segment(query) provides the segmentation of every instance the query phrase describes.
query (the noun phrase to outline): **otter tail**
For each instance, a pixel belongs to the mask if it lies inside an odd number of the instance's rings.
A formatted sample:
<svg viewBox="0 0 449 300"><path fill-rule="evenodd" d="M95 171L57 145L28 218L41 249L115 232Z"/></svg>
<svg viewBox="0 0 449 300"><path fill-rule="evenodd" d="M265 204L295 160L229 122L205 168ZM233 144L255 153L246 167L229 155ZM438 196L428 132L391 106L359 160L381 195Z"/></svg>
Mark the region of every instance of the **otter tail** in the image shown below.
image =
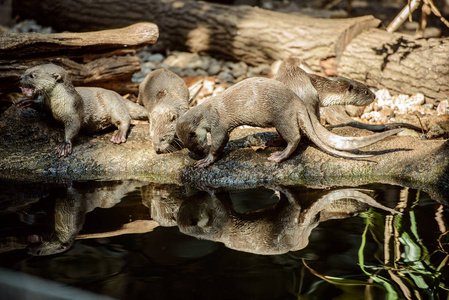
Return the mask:
<svg viewBox="0 0 449 300"><path fill-rule="evenodd" d="M122 103L124 104L130 115L132 119L137 120L148 120L148 111L145 107L123 98L121 98Z"/></svg>
<svg viewBox="0 0 449 300"><path fill-rule="evenodd" d="M302 130L306 133L310 140L316 144L319 148L333 155L348 158L366 158L374 155L360 155L339 151L333 148L327 144L322 141L317 134L314 127L312 123L311 117L313 117L317 120L316 116L314 114L310 114L304 105L304 108L299 110L298 115L298 122ZM327 131L322 125L318 122L316 127L320 127ZM333 134L333 136L342 137L337 135Z"/></svg>
<svg viewBox="0 0 449 300"><path fill-rule="evenodd" d="M394 129L380 133L373 134L368 136L356 137L347 137L338 135L331 132L324 127L320 124L317 118L314 114L309 114L311 121L314 130L323 141L325 143L331 147L338 150L353 150L361 148L375 143L387 137L398 133L404 130L402 128Z"/></svg>
<svg viewBox="0 0 449 300"><path fill-rule="evenodd" d="M331 126L331 128L343 127L348 126L363 129L369 130L375 132L381 132L395 128L407 128L418 132L422 132L421 128L408 123L400 123L378 124L380 125L362 123L354 120L347 114L342 106L332 106L330 107L323 107L325 112L326 120Z"/></svg>

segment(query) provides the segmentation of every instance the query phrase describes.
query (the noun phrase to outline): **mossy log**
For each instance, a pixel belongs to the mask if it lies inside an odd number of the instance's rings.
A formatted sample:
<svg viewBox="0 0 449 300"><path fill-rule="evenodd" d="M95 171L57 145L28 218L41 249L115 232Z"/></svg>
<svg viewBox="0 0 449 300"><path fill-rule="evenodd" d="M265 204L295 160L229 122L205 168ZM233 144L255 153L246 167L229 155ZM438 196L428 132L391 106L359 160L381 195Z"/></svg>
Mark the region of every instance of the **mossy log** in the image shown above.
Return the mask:
<svg viewBox="0 0 449 300"><path fill-rule="evenodd" d="M431 140L423 141L416 137L404 136L394 136L360 150L366 153L376 154L372 158L361 160L334 157L318 149L306 139L302 140L296 152L287 160L278 164L267 160L268 156L277 149L271 148L257 151L247 146L259 146L268 140L274 139L276 135L273 130L263 129L236 129L231 136L231 140L221 158L208 168L200 169L193 167L194 160L189 157L187 149L169 154L157 155L152 148L148 132L150 127L146 122L133 125L126 144L116 145L109 142L113 132L96 135L81 135L75 140L73 153L66 158L60 158L52 151L63 138L63 130L48 122L45 116L30 108L22 109L12 106L0 118L0 178L35 181L46 180L129 179L149 180L160 183L168 183L216 187L295 185L321 186L325 185L350 186L374 182L398 184L424 190L434 198L444 201L449 192L449 142L440 140ZM342 135L355 135L372 134L358 129L340 128L333 130Z"/></svg>
<svg viewBox="0 0 449 300"><path fill-rule="evenodd" d="M27 69L33 66L50 62L63 66L71 75L75 86L96 86L114 90L122 94L136 91L137 85L131 82L132 75L140 70L139 58L135 55L135 50L151 44L155 43L158 37L158 27L152 23L139 23L124 28L92 32L76 33L65 32L48 34L32 33L13 33L0 35L0 92L18 92L19 76Z"/></svg>

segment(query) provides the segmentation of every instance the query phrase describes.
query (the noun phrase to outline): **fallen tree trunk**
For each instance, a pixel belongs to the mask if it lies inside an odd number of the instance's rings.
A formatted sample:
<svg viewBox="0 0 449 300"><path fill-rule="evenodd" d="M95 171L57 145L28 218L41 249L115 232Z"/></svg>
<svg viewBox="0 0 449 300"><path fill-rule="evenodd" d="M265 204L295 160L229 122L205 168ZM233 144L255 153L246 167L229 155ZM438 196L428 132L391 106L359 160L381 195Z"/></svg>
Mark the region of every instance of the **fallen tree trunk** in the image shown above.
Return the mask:
<svg viewBox="0 0 449 300"><path fill-rule="evenodd" d="M52 26L57 29L74 31L103 29L123 26L142 21L152 21L160 27L161 35L157 45L172 49L178 49L223 56L251 64L268 63L294 55L298 56L304 60L316 71L321 71L327 75L345 75L379 88L386 88L399 93L410 94L421 92L427 97L439 100L446 99L449 93L448 64L443 62L449 60L448 39L438 39L420 40L410 37L404 37L381 30L364 30L379 27L380 21L370 16L348 19L324 19L285 14L247 6L228 6L194 1L156 0L107 1L71 0L43 0L37 1L13 0L14 12L22 17L37 19L39 23Z"/></svg>
<svg viewBox="0 0 449 300"><path fill-rule="evenodd" d="M305 139L301 141L297 151L287 160L279 164L266 160L271 153L279 149L270 148L260 151L256 151L246 146L259 146L266 141L276 138L275 132L264 129L236 129L231 136L231 140L220 159L208 168L198 169L193 167L194 160L189 158L187 149L169 154L157 155L151 146L151 141L148 134L149 125L146 123L133 125L126 144L116 145L109 142L113 132L95 136L80 135L75 141L73 153L66 158L59 158L53 151L59 140L63 140L63 130L50 127L44 116L29 108L22 109L12 106L0 118L0 179L12 179L36 181L44 180L135 179L164 183L185 184L193 186L227 187L293 185L322 186L352 186L375 182L397 184L423 190L429 193L435 199L446 201L449 193L449 143L441 140L429 140L424 143L420 139L408 136L393 136L361 150L376 156L365 160L345 159L332 156L318 149ZM354 129L343 128L335 131L340 134L360 135L365 132ZM24 127L24 123L34 124Z"/></svg>
<svg viewBox="0 0 449 300"><path fill-rule="evenodd" d="M362 33L352 40L339 59L338 68L338 74L362 81L368 85L380 88L386 88L392 92L411 94L421 93L430 98L443 100L449 98L449 39L434 38L430 39L420 39L409 36L391 33L376 29L371 29Z"/></svg>
<svg viewBox="0 0 449 300"><path fill-rule="evenodd" d="M319 19L285 14L247 6L229 6L195 1L153 0L111 1L67 0L60 1L54 0L32 1L14 0L14 12L25 18L32 18L45 25L49 25L59 30L79 31L84 30L95 30L125 26L136 22L147 21L156 23L161 31L158 45L163 43L165 48L187 50L193 52L212 53L236 60L241 60L254 65L288 58L291 54L298 55L318 71L320 62L339 55L351 39L365 29L377 27L381 21L371 16L349 19Z"/></svg>
<svg viewBox="0 0 449 300"><path fill-rule="evenodd" d="M0 83L0 92L7 92L18 91L18 78L27 69L33 66L51 62L62 66L70 73L76 86L96 86L114 90L122 94L136 91L137 85L131 82L132 75L140 70L139 58L134 55L136 49L155 43L158 37L158 29L156 25L151 23L140 23L125 28L83 33L58 33L50 34L28 33L13 33L0 36Z"/></svg>

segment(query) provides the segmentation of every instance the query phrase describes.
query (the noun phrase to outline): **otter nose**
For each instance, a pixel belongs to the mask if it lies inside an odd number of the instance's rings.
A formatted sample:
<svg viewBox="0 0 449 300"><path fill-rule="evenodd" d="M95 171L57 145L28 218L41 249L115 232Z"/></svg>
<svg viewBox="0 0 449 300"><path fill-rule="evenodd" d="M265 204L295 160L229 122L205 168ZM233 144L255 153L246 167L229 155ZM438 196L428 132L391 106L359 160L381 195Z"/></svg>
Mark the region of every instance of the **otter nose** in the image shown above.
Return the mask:
<svg viewBox="0 0 449 300"><path fill-rule="evenodd" d="M155 152L158 154L162 154L163 152L160 147L154 147Z"/></svg>

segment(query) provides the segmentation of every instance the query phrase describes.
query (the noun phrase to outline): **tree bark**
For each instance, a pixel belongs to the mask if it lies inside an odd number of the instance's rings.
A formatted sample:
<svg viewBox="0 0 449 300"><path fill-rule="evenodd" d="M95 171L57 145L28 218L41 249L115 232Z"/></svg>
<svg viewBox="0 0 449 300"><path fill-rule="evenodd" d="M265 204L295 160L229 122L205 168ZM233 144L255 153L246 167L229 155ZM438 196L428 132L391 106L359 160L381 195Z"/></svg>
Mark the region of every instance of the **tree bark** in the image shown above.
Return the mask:
<svg viewBox="0 0 449 300"><path fill-rule="evenodd" d="M40 1L14 0L14 12L25 18L34 18L40 23L51 26L58 30L80 31L85 30L95 30L125 26L136 22L147 21L156 23L161 31L158 43L168 48L186 50L193 52L218 54L227 58L244 61L249 64L270 63L276 60L281 60L293 55L299 56L317 71L320 67L320 62L340 55L349 41L364 29L377 27L381 21L371 16L349 19L321 19L285 14L247 6L228 6L195 1L153 0L112 1L101 0L97 1L81 0L46 0Z"/></svg>
<svg viewBox="0 0 449 300"><path fill-rule="evenodd" d="M45 63L54 63L62 66L70 73L76 86L97 86L114 90L122 94L136 91L138 85L131 82L132 75L140 70L139 60L135 55L135 50L154 43L158 37L158 29L155 24L147 23L140 23L125 28L83 33L58 33L50 34L28 33L13 33L0 36L0 88L0 92L9 92L18 91L19 76L27 69L33 66Z"/></svg>
<svg viewBox="0 0 449 300"><path fill-rule="evenodd" d="M161 34L157 46L162 47L216 55L243 61L250 64L269 63L294 55L300 57L316 71L320 71L327 75L342 75L361 81L378 88L387 88L394 92L409 94L420 92L430 99L445 100L449 93L449 63L448 39L418 39L374 29L381 22L371 16L349 19L320 19L275 12L248 6L228 6L194 1L154 0L109 1L69 0L44 0L38 1L13 0L15 13L24 17L37 19L41 23L62 30L78 31L83 30L94 30L119 27L142 21L150 21L158 24Z"/></svg>
<svg viewBox="0 0 449 300"><path fill-rule="evenodd" d="M421 93L430 98L443 100L449 98L449 39L438 38L426 39L420 39L409 36L386 32L378 29L372 29L364 32L352 40L340 57L338 64L338 74L364 82L368 85L380 88L386 88L392 92L411 94Z"/></svg>

